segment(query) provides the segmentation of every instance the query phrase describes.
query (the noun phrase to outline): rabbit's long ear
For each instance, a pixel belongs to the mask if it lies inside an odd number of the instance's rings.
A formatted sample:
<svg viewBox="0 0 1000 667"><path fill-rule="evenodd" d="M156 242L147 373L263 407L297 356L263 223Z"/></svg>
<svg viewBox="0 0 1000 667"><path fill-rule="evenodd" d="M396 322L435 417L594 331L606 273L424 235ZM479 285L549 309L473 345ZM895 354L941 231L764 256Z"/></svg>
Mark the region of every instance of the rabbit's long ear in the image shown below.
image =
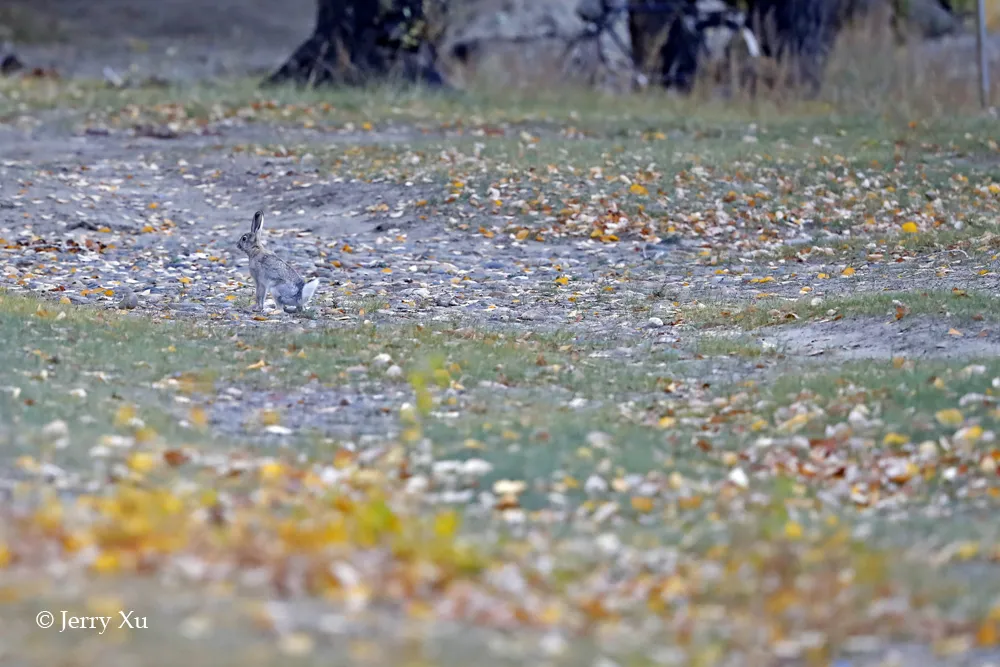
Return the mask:
<svg viewBox="0 0 1000 667"><path fill-rule="evenodd" d="M256 235L260 230L262 226L263 218L263 212L259 210L255 212L251 225L251 233Z"/></svg>

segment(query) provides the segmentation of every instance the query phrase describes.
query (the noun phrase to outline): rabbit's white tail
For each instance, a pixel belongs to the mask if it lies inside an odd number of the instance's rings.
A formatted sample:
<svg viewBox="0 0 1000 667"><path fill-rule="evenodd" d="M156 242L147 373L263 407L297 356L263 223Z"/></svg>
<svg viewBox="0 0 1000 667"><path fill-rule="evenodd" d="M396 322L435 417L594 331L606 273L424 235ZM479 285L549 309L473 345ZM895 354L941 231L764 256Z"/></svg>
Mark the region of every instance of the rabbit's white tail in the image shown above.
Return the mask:
<svg viewBox="0 0 1000 667"><path fill-rule="evenodd" d="M302 295L302 301L301 305L304 307L309 303L318 288L319 282L318 278L315 278L308 282L303 286Z"/></svg>

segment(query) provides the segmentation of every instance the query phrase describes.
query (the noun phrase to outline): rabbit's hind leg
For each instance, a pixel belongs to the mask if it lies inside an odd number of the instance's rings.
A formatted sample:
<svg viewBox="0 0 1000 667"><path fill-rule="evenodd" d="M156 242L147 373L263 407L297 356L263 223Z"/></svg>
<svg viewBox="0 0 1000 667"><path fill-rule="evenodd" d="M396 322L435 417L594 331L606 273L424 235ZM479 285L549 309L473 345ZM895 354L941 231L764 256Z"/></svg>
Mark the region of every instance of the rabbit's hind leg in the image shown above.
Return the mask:
<svg viewBox="0 0 1000 667"><path fill-rule="evenodd" d="M281 307L287 313L299 311L299 297L302 289L296 286L296 284L282 284L276 285L272 291L276 304Z"/></svg>

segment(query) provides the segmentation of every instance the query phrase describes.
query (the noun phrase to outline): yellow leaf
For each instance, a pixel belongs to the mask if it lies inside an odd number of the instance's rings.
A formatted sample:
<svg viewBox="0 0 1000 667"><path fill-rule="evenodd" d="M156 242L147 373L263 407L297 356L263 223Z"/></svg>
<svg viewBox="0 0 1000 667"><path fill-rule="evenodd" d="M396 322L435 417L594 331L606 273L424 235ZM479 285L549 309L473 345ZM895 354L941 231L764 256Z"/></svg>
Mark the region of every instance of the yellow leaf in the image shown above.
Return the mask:
<svg viewBox="0 0 1000 667"><path fill-rule="evenodd" d="M515 237L518 241L522 241L528 237L530 233L528 229L522 229L518 231Z"/></svg>
<svg viewBox="0 0 1000 667"><path fill-rule="evenodd" d="M10 563L12 559L12 555L8 547L4 544L0 543L0 568L6 567Z"/></svg>
<svg viewBox="0 0 1000 667"><path fill-rule="evenodd" d="M146 473L155 468L160 459L147 452L135 452L128 458L128 467L132 470L139 473Z"/></svg>
<svg viewBox="0 0 1000 667"><path fill-rule="evenodd" d="M802 537L803 531L801 525L793 521L787 521L784 527L784 532L787 538L794 540L798 540Z"/></svg>
<svg viewBox="0 0 1000 667"><path fill-rule="evenodd" d="M150 442L156 438L157 434L155 430L148 426L144 426L135 430L134 437L136 444L142 444Z"/></svg>
<svg viewBox="0 0 1000 667"><path fill-rule="evenodd" d="M856 270L851 267L848 267L843 270L842 275L842 276L849 277L854 275Z"/></svg>
<svg viewBox="0 0 1000 667"><path fill-rule="evenodd" d="M182 276L177 280L183 284L189 284L192 282L190 278L186 276Z"/></svg>
<svg viewBox="0 0 1000 667"><path fill-rule="evenodd" d="M629 190L631 194L636 195L648 195L648 191L646 187L642 186L643 185L635 183L630 186Z"/></svg>
<svg viewBox="0 0 1000 667"><path fill-rule="evenodd" d="M958 330L954 328L950 328L947 333L948 333L948 335L959 337L963 336L963 334Z"/></svg>
<svg viewBox="0 0 1000 667"><path fill-rule="evenodd" d="M95 571L103 573L113 572L119 569L121 564L118 555L112 552L103 552L96 557L91 566Z"/></svg>
<svg viewBox="0 0 1000 667"><path fill-rule="evenodd" d="M883 440L883 445L896 447L904 445L909 442L909 438L906 436L895 432L891 432L886 434Z"/></svg>
<svg viewBox="0 0 1000 667"><path fill-rule="evenodd" d="M447 538L453 537L458 527L459 521L458 514L452 510L437 515L434 522L434 532L438 537Z"/></svg>
<svg viewBox="0 0 1000 667"><path fill-rule="evenodd" d="M703 501L703 497L699 495L695 495L691 496L683 496L678 499L678 507L683 510L694 510L701 506Z"/></svg>
<svg viewBox="0 0 1000 667"><path fill-rule="evenodd" d="M957 409L953 408L938 411L935 416L939 423L946 426L959 426L964 420L964 415Z"/></svg>
<svg viewBox="0 0 1000 667"><path fill-rule="evenodd" d="M961 429L955 433L954 440L963 444L972 445L976 444L983 434L983 428L977 424L969 427Z"/></svg>
<svg viewBox="0 0 1000 667"><path fill-rule="evenodd" d="M284 467L280 462L270 461L261 465L259 472L261 479L265 481L273 481L279 479L284 472Z"/></svg>
<svg viewBox="0 0 1000 667"><path fill-rule="evenodd" d="M208 423L208 417L206 412L201 406L194 406L190 412L190 419L192 424L197 428L202 429L206 427Z"/></svg>
<svg viewBox="0 0 1000 667"><path fill-rule="evenodd" d="M148 206L149 209L157 209L158 207L158 203L154 202L151 202Z"/></svg>
<svg viewBox="0 0 1000 667"><path fill-rule="evenodd" d="M676 423L676 418L669 416L664 416L659 419L658 423L659 427L664 429L673 427Z"/></svg>
<svg viewBox="0 0 1000 667"><path fill-rule="evenodd" d="M136 415L134 407L132 405L126 404L120 407L116 412L114 423L116 427L122 427L129 423Z"/></svg>
<svg viewBox="0 0 1000 667"><path fill-rule="evenodd" d="M246 367L247 370L253 370L265 368L266 364L265 360L262 359L257 362Z"/></svg>
<svg viewBox="0 0 1000 667"><path fill-rule="evenodd" d="M918 228L914 222L910 221L903 224L901 228L904 233L918 233Z"/></svg>
<svg viewBox="0 0 1000 667"><path fill-rule="evenodd" d="M569 277L565 275L563 275L556 279L555 280L556 283L563 286L567 285L569 281Z"/></svg>
<svg viewBox="0 0 1000 667"><path fill-rule="evenodd" d="M261 411L260 416L260 421L263 426L271 426L280 424L280 414L277 410L271 409L266 409Z"/></svg>
<svg viewBox="0 0 1000 667"><path fill-rule="evenodd" d="M60 298L60 304L66 305L70 305L71 303L70 299L68 297L64 296Z"/></svg>
<svg viewBox="0 0 1000 667"><path fill-rule="evenodd" d="M788 433L795 433L808 423L809 419L809 415L800 413L792 417L777 427L779 432Z"/></svg>
<svg viewBox="0 0 1000 667"><path fill-rule="evenodd" d="M961 543L958 547L956 554L960 560L965 561L969 560L977 556L980 551L980 545L975 542L967 541Z"/></svg>

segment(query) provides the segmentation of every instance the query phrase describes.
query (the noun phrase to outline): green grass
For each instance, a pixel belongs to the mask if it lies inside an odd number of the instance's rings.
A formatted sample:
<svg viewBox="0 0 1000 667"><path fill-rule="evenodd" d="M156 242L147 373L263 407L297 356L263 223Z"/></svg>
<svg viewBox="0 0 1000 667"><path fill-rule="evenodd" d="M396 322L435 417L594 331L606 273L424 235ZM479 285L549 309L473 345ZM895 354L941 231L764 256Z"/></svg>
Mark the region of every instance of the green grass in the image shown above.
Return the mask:
<svg viewBox="0 0 1000 667"><path fill-rule="evenodd" d="M780 357L782 353L777 348L764 346L758 341L748 336L740 336L738 337L702 337L697 340L696 350L698 354L705 357L722 356L732 356L751 359Z"/></svg>
<svg viewBox="0 0 1000 667"><path fill-rule="evenodd" d="M327 387L351 386L372 389L388 385L406 389L413 373L436 371L434 381L446 388L454 382L474 388L482 381L498 382L516 389L552 385L590 397L645 390L657 381L647 367L634 364L624 367L586 356L599 348L592 343L578 344L567 334L531 335L485 330L455 330L362 324L302 333L239 331L184 322L159 323L110 311L37 300L32 297L0 292L0 331L8 343L2 353L0 384L18 392L17 400L4 398L0 410L9 436L17 436L18 446L7 455L32 451L36 444L20 437L59 418L71 424L73 441L89 442L119 430L114 421L124 405L137 405L139 418L167 443L206 442L206 436L191 426L182 425L190 408L170 404L174 394L191 401L191 406L208 406L216 392L233 385L256 392L284 392L314 380ZM89 447L71 447L50 453L78 465L87 460ZM403 371L397 376L385 376L387 366L397 363ZM361 374L347 372L358 365L369 369ZM390 361L375 364L379 355L389 355Z"/></svg>
<svg viewBox="0 0 1000 667"><path fill-rule="evenodd" d="M720 124L729 124L733 132L742 122L743 111L733 112L718 104L709 114L698 117L686 113L694 104L655 94L635 97L634 102L624 109L615 97L595 95L590 91L563 87L557 91L512 92L485 88L453 93L376 86L365 89L302 90L289 85L261 89L259 79L248 78L217 83L178 87L144 86L116 89L97 81L12 80L1 82L0 117L23 110L72 106L80 112L128 119L138 114L218 119L242 110L247 120L267 120L287 123L316 122L353 122L360 127L363 122L411 121L463 132L487 124L538 124L571 125L582 131L599 130L616 134L640 131L663 132L673 129L701 129L717 135ZM803 118L819 119L830 110L826 106L801 105ZM663 118L673 118L669 126L662 125ZM764 106L762 113L776 112Z"/></svg>
<svg viewBox="0 0 1000 667"><path fill-rule="evenodd" d="M988 293L956 289L949 290L936 289L899 292L876 292L819 298L808 296L791 299L767 298L748 304L707 303L684 307L682 311L685 322L701 328L722 327L737 327L744 330L754 330L766 326L788 324L803 324L819 319L828 320L865 317L884 317L888 321L899 318L924 315L948 318L952 322L967 322L975 320L996 321L1000 301Z"/></svg>

